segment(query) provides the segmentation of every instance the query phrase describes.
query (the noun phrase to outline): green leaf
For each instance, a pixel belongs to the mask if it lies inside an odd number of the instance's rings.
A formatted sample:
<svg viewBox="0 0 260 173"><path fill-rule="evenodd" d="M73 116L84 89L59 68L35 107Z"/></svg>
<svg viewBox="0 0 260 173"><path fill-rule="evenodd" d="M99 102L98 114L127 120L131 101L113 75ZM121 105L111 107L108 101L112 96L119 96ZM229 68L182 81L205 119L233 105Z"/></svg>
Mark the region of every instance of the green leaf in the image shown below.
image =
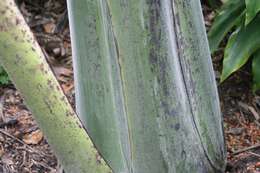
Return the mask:
<svg viewBox="0 0 260 173"><path fill-rule="evenodd" d="M208 0L208 4L213 8L215 9L216 8L220 6L221 4L222 3L218 0Z"/></svg>
<svg viewBox="0 0 260 173"><path fill-rule="evenodd" d="M0 78L0 85L6 85L10 83L10 81L7 75L2 75L1 73Z"/></svg>
<svg viewBox="0 0 260 173"><path fill-rule="evenodd" d="M10 83L10 81L8 75L4 69L4 68L0 66L0 85L6 85Z"/></svg>
<svg viewBox="0 0 260 173"><path fill-rule="evenodd" d="M209 32L208 33L209 44L211 51L211 53L214 53L217 49L221 41L225 36L232 28L236 23L240 21L242 16L243 16L243 10L245 9L245 5L244 0L232 0L226 2L221 9L219 14L217 15Z"/></svg>
<svg viewBox="0 0 260 173"><path fill-rule="evenodd" d="M260 10L260 0L245 0L246 4L246 20L245 24L248 25L246 24L250 23Z"/></svg>
<svg viewBox="0 0 260 173"><path fill-rule="evenodd" d="M253 82L253 91L255 92L260 89L260 49L255 53L254 53L253 57L252 66Z"/></svg>
<svg viewBox="0 0 260 173"><path fill-rule="evenodd" d="M260 24L259 26L260 20L260 15L256 16L253 21L245 27L246 26L242 26L242 28L233 33L229 40L225 50L223 64L223 68L221 78L221 82L222 82L234 72L236 71L245 64L253 53L259 48L260 48Z"/></svg>

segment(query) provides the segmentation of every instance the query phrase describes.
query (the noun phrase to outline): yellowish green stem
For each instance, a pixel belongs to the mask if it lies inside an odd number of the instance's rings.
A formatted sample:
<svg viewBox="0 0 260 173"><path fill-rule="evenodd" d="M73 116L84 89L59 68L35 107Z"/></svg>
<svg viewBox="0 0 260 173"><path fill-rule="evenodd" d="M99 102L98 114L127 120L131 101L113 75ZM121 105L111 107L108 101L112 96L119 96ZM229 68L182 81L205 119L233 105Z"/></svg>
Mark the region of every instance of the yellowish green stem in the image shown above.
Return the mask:
<svg viewBox="0 0 260 173"><path fill-rule="evenodd" d="M101 159L91 140L87 134L66 98L63 92L46 61L42 52L34 37L13 0L0 0L0 59L1 63L4 67L17 88L23 95L26 103L32 112L42 130L46 136L49 143L58 157L67 173L107 173L111 171L103 159Z"/></svg>

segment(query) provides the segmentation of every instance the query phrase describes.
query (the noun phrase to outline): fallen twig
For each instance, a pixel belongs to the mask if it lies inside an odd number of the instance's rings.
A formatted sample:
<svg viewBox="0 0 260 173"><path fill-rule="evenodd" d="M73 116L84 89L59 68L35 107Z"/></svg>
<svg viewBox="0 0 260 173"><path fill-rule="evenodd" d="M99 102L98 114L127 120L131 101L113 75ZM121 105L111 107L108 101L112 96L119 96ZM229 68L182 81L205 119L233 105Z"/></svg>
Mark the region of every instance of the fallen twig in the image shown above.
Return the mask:
<svg viewBox="0 0 260 173"><path fill-rule="evenodd" d="M260 158L260 155L256 153L252 152L247 152L250 153L252 155L253 155Z"/></svg>
<svg viewBox="0 0 260 173"><path fill-rule="evenodd" d="M2 105L4 105L5 93L2 94L4 95L0 96L0 117L3 122L4 120L4 115L3 110L4 106Z"/></svg>
<svg viewBox="0 0 260 173"><path fill-rule="evenodd" d="M260 147L260 143L257 144L246 148L244 148L233 152L232 155L240 154L240 153L250 150L255 149L259 147Z"/></svg>
<svg viewBox="0 0 260 173"><path fill-rule="evenodd" d="M23 148L29 152L31 152L42 155L43 156L45 155L39 151L34 149L34 148L31 147L27 144L18 138L1 129L0 128L0 133L1 133L15 140L25 146L27 147Z"/></svg>
<svg viewBox="0 0 260 173"><path fill-rule="evenodd" d="M256 110L252 107L250 106L248 106L249 111L252 113L256 120L257 122L260 118L260 117Z"/></svg>

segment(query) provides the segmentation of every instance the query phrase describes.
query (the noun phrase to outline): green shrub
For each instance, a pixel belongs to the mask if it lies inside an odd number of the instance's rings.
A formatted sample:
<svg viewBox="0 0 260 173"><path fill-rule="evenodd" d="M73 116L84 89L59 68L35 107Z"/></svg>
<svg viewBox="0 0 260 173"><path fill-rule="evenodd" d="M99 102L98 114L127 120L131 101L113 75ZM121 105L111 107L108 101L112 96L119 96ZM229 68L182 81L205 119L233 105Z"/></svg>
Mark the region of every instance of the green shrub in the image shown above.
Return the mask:
<svg viewBox="0 0 260 173"><path fill-rule="evenodd" d="M208 0L206 1L207 3L210 7L215 9L216 8L220 6L221 2L220 0Z"/></svg>
<svg viewBox="0 0 260 173"><path fill-rule="evenodd" d="M4 68L0 66L0 85L6 85L10 83L10 81L8 75L4 69Z"/></svg>
<svg viewBox="0 0 260 173"><path fill-rule="evenodd" d="M253 89L255 91L260 89L260 24L260 0L230 0L225 3L219 11L208 34L210 49L211 47L211 53L214 53L217 49L220 43L229 32L232 32L228 40L226 47L224 51L223 68L221 76L221 82L228 78L229 76L240 68L247 63L250 58L252 58Z"/></svg>

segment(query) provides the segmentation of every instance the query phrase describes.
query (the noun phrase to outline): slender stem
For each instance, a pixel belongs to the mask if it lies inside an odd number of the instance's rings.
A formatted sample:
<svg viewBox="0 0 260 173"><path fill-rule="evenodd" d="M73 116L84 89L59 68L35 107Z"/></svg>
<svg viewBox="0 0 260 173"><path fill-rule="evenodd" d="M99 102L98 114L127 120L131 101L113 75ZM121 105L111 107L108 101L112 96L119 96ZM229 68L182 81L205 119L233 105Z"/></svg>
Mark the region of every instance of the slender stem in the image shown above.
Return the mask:
<svg viewBox="0 0 260 173"><path fill-rule="evenodd" d="M23 95L28 107L29 107L59 159L67 173L96 173L111 172L110 168L107 165L102 159L99 159L98 153L93 144L67 100L63 92L45 59L40 47L39 46L13 0L0 0L0 59L2 64L17 87Z"/></svg>

